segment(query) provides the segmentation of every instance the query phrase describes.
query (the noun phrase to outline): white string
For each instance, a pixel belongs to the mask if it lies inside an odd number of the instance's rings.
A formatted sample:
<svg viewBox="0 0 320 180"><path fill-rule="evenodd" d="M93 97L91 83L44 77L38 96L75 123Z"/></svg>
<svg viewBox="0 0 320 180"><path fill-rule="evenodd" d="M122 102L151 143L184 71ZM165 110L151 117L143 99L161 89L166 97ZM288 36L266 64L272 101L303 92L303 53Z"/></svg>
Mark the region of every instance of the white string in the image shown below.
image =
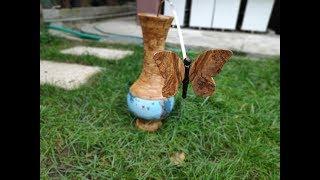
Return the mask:
<svg viewBox="0 0 320 180"><path fill-rule="evenodd" d="M166 0L169 2L170 6L171 9L174 16L174 19L177 27L180 43L180 44L183 56L183 59L187 58L185 47L183 38L181 28L180 30L180 25L177 14L175 10L174 6L171 0Z"/></svg>

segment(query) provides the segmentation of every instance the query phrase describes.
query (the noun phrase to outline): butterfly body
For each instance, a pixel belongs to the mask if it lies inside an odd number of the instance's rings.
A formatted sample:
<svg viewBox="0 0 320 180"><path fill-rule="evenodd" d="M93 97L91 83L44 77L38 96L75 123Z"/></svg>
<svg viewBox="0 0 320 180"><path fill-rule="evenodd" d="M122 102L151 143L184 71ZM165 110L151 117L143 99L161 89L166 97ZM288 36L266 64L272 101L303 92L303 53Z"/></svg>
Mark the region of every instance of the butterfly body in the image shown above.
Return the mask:
<svg viewBox="0 0 320 180"><path fill-rule="evenodd" d="M164 85L162 89L162 96L167 97L174 96L178 90L179 84L183 83L183 90L182 97L185 98L189 81L196 95L205 97L210 96L214 93L215 89L215 83L212 77L213 77L220 73L223 66L231 56L232 54L231 50L215 49L206 51L197 57L195 61L191 63L191 59L187 58L182 61L176 53L169 51L160 51L154 54L153 58L159 69L160 73L164 79Z"/></svg>
<svg viewBox="0 0 320 180"><path fill-rule="evenodd" d="M185 66L184 71L185 73L183 81L182 80L183 88L182 97L185 98L186 98L187 91L189 83L189 73L191 62L191 60L187 57L183 60L184 64L184 68Z"/></svg>

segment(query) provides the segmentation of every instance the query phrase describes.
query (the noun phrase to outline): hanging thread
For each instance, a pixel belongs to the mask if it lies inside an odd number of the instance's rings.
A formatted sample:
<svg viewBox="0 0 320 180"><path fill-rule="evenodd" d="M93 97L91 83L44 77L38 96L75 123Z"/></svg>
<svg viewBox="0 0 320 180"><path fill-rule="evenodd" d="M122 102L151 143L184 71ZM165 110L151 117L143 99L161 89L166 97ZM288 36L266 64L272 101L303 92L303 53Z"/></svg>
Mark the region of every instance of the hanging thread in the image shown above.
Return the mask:
<svg viewBox="0 0 320 180"><path fill-rule="evenodd" d="M170 6L172 13L173 13L175 22L177 27L179 39L180 41L181 50L182 50L183 59L186 59L187 58L186 51L183 38L182 33L180 26L179 20L177 14L175 10L175 8L172 1L171 0L167 0Z"/></svg>

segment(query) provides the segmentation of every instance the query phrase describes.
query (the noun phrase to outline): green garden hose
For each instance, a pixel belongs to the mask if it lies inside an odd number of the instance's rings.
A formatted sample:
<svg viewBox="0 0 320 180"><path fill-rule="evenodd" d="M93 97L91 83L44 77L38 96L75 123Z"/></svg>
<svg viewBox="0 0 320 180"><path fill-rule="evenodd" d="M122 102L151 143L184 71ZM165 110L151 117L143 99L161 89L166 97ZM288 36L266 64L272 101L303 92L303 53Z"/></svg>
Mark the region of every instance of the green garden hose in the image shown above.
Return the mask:
<svg viewBox="0 0 320 180"><path fill-rule="evenodd" d="M85 33L75 30L61 26L53 25L49 25L48 28L51 29L52 29L64 32L78 37L83 39L87 39L99 41L101 38L100 36L92 34Z"/></svg>

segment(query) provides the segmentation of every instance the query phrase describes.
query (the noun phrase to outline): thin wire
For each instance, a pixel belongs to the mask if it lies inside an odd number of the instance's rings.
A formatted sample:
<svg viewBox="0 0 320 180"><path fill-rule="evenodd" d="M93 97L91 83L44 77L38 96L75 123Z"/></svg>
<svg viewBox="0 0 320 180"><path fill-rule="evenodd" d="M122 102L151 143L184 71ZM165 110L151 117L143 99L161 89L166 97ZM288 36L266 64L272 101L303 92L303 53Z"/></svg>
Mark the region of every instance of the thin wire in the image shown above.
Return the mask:
<svg viewBox="0 0 320 180"><path fill-rule="evenodd" d="M175 10L174 6L171 0L166 0L169 2L170 6L171 9L174 16L174 19L177 27L180 43L180 44L183 56L183 59L187 58L186 51L183 38L181 28L180 30L180 25L177 14Z"/></svg>

